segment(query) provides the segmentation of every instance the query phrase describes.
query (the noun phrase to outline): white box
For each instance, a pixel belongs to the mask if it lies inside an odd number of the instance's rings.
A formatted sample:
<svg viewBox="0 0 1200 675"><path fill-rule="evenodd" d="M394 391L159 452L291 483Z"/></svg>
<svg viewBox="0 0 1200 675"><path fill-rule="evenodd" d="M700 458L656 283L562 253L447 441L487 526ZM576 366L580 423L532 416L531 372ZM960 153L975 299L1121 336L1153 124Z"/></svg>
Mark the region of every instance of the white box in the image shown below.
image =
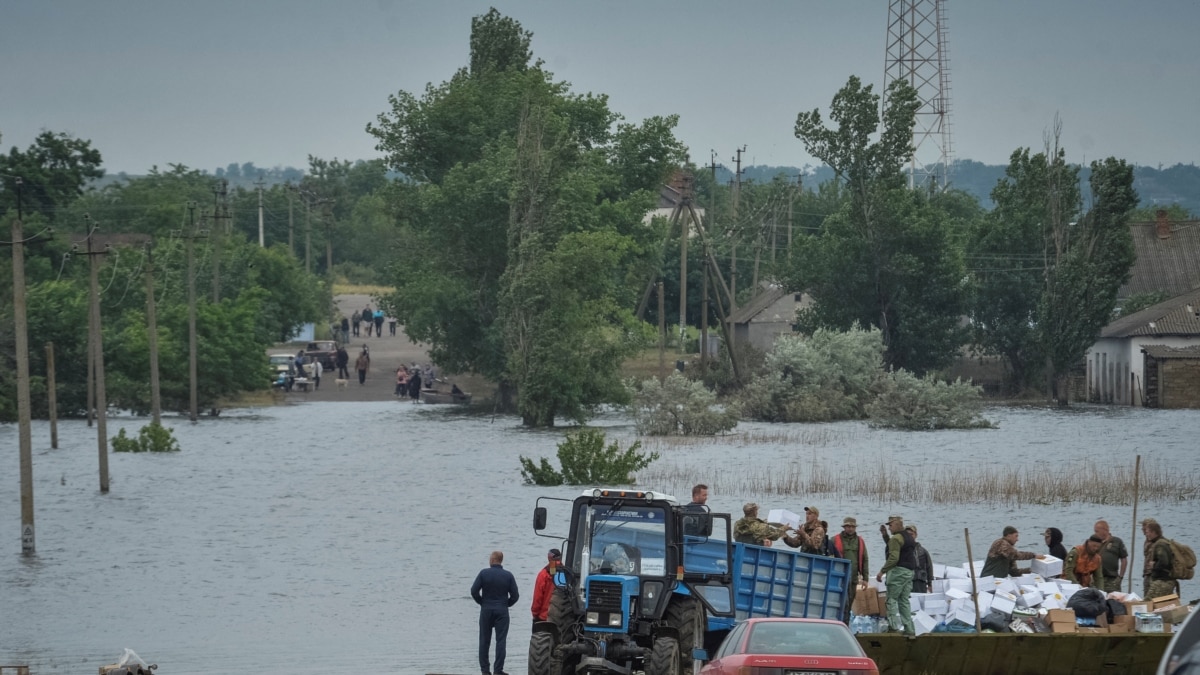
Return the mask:
<svg viewBox="0 0 1200 675"><path fill-rule="evenodd" d="M1009 616L1016 607L1016 597L1010 593L1002 592L996 592L993 596L990 609Z"/></svg>
<svg viewBox="0 0 1200 675"><path fill-rule="evenodd" d="M977 577L977 586L980 591L989 591L993 590L996 582L995 576L987 576Z"/></svg>
<svg viewBox="0 0 1200 675"><path fill-rule="evenodd" d="M950 579L948 582L948 586L947 593L951 589L956 589L964 591L968 593L972 592L972 584L970 579Z"/></svg>
<svg viewBox="0 0 1200 675"><path fill-rule="evenodd" d="M1041 605L1042 608L1047 610L1054 609L1061 609L1065 608L1065 603L1061 598L1063 597L1058 593L1044 596Z"/></svg>
<svg viewBox="0 0 1200 675"><path fill-rule="evenodd" d="M1036 590L1024 593L1017 597L1017 602L1018 606L1029 608L1037 608L1042 602L1042 594Z"/></svg>
<svg viewBox="0 0 1200 675"><path fill-rule="evenodd" d="M785 509L773 509L769 511L766 519L768 523L786 525L793 529L797 529L803 521L797 514Z"/></svg>
<svg viewBox="0 0 1200 675"><path fill-rule="evenodd" d="M1031 560L1031 572L1046 578L1062 575L1063 571L1063 560L1053 556L1048 555Z"/></svg>
<svg viewBox="0 0 1200 675"><path fill-rule="evenodd" d="M945 570L947 580L948 579L968 579L968 574L965 568L959 567L953 567L947 566Z"/></svg>
<svg viewBox="0 0 1200 675"><path fill-rule="evenodd" d="M1029 573L1012 578L1019 585L1035 585L1046 580L1041 575Z"/></svg>
<svg viewBox="0 0 1200 675"><path fill-rule="evenodd" d="M970 598L971 594L969 592L956 588L950 588L945 594L948 599L963 599Z"/></svg>
<svg viewBox="0 0 1200 675"><path fill-rule="evenodd" d="M939 622L931 615L923 611L913 612L912 619L916 635L920 635L932 632Z"/></svg>
<svg viewBox="0 0 1200 675"><path fill-rule="evenodd" d="M954 613L953 618L966 624L971 626L975 625L976 616L973 607L967 608L964 607L959 609Z"/></svg>
<svg viewBox="0 0 1200 675"><path fill-rule="evenodd" d="M923 609L927 613L933 615L945 615L948 611L948 603L944 598L938 597L939 598L930 597L925 600Z"/></svg>
<svg viewBox="0 0 1200 675"><path fill-rule="evenodd" d="M987 592L989 593L982 593L978 594L976 601L978 605L981 616L985 616L991 608L994 597L993 593Z"/></svg>
<svg viewBox="0 0 1200 675"><path fill-rule="evenodd" d="M969 607L973 608L973 604L969 598L951 598L949 602L947 613L952 614L961 609Z"/></svg>
<svg viewBox="0 0 1200 675"><path fill-rule="evenodd" d="M965 572L967 572L968 577L972 576L970 573L972 563L974 568L974 577L978 578L978 577L982 576L982 571L987 561L980 560L969 563L963 563L963 568Z"/></svg>
<svg viewBox="0 0 1200 675"><path fill-rule="evenodd" d="M921 599L917 594L910 594L910 612L915 613L922 610L922 606Z"/></svg>
<svg viewBox="0 0 1200 675"><path fill-rule="evenodd" d="M936 593L944 593L949 587L948 580L944 579L935 579L932 583L931 590Z"/></svg>
<svg viewBox="0 0 1200 675"><path fill-rule="evenodd" d="M1043 596L1059 593L1060 588L1058 584L1052 581L1048 582L1044 582L1036 585L1036 589L1043 594Z"/></svg>
<svg viewBox="0 0 1200 675"><path fill-rule="evenodd" d="M1015 596L1019 591L1016 583L1011 578L1002 578L996 580L995 588L996 592L1001 592L1011 594Z"/></svg>
<svg viewBox="0 0 1200 675"><path fill-rule="evenodd" d="M946 572L946 565L938 563L933 563L932 567L933 569L933 575L935 579L944 579Z"/></svg>

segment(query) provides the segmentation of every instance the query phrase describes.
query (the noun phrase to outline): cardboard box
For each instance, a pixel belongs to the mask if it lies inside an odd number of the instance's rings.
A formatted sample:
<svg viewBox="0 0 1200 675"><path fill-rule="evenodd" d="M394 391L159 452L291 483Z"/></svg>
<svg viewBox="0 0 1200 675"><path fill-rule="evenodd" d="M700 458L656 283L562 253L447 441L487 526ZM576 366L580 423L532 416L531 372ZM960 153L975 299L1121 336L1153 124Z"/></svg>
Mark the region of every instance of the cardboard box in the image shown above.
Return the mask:
<svg viewBox="0 0 1200 675"><path fill-rule="evenodd" d="M1049 624L1050 632L1053 633L1074 633L1078 632L1078 627L1074 621L1068 622L1053 622Z"/></svg>
<svg viewBox="0 0 1200 675"><path fill-rule="evenodd" d="M934 579L944 579L946 574L946 564L934 563L932 564Z"/></svg>
<svg viewBox="0 0 1200 675"><path fill-rule="evenodd" d="M932 598L927 598L923 604L923 608L926 613L933 615L945 615L948 611L948 602L942 597Z"/></svg>
<svg viewBox="0 0 1200 675"><path fill-rule="evenodd" d="M1179 604L1179 596L1176 594L1168 594L1170 595L1161 596L1153 598L1153 609L1157 609Z"/></svg>
<svg viewBox="0 0 1200 675"><path fill-rule="evenodd" d="M1075 632L1089 634L1109 634L1109 627L1097 627L1079 626Z"/></svg>
<svg viewBox="0 0 1200 675"><path fill-rule="evenodd" d="M1040 606L1044 609L1050 610L1055 609L1061 609L1065 607L1065 603L1062 599L1061 595L1056 593L1056 594L1044 596Z"/></svg>
<svg viewBox="0 0 1200 675"><path fill-rule="evenodd" d="M1110 624L1108 628L1108 633L1129 633L1134 631L1133 617L1122 616L1114 617L1114 623ZM1125 619L1129 619L1129 623L1122 622L1118 622L1117 619Z"/></svg>
<svg viewBox="0 0 1200 675"><path fill-rule="evenodd" d="M946 597L952 600L957 599L971 598L971 593L957 588L951 588L945 592Z"/></svg>
<svg viewBox="0 0 1200 675"><path fill-rule="evenodd" d="M1019 607L1033 608L1038 607L1042 602L1042 595L1038 591L1034 590L1032 591L1028 591L1017 597L1017 603Z"/></svg>
<svg viewBox="0 0 1200 675"><path fill-rule="evenodd" d="M994 597L993 593L979 593L976 599L979 608L980 616L986 616L989 611L990 611Z"/></svg>
<svg viewBox="0 0 1200 675"><path fill-rule="evenodd" d="M1152 605L1151 601L1140 600L1136 601L1128 601L1122 602L1126 609L1126 614L1130 615L1131 617L1139 613L1149 613L1152 609Z"/></svg>
<svg viewBox="0 0 1200 675"><path fill-rule="evenodd" d="M1007 615L1011 615L1016 606L1016 596L1005 592L994 592L991 605L991 609L998 612Z"/></svg>
<svg viewBox="0 0 1200 675"><path fill-rule="evenodd" d="M947 592L951 589L957 589L965 592L969 594L972 592L972 583L970 579L949 579L947 584L948 588Z"/></svg>
<svg viewBox="0 0 1200 675"><path fill-rule="evenodd" d="M977 578L982 576L982 571L986 563L983 559L972 563L963 563L963 568L967 573L968 577L973 576ZM974 575L970 574L972 565L974 568Z"/></svg>
<svg viewBox="0 0 1200 675"><path fill-rule="evenodd" d="M932 632L939 622L931 615L923 611L913 612L912 619L916 635L920 635Z"/></svg>
<svg viewBox="0 0 1200 675"><path fill-rule="evenodd" d="M1053 556L1047 555L1040 558L1036 558L1030 561L1031 565L1031 572L1046 578L1063 575L1063 560Z"/></svg>
<svg viewBox="0 0 1200 675"><path fill-rule="evenodd" d="M1001 578L996 581L995 588L996 592L1002 592L1011 594L1015 596L1019 591L1016 583L1011 578Z"/></svg>
<svg viewBox="0 0 1200 675"><path fill-rule="evenodd" d="M1048 623L1059 622L1076 621L1076 615L1074 609L1054 609L1047 612L1046 620Z"/></svg>
<svg viewBox="0 0 1200 675"><path fill-rule="evenodd" d="M769 511L766 519L768 523L779 525L786 525L794 529L799 527L803 520L800 516L786 509L773 509Z"/></svg>
<svg viewBox="0 0 1200 675"><path fill-rule="evenodd" d="M1165 624L1174 625L1183 623L1190 614L1190 607L1186 606L1174 605L1154 610L1154 613L1162 616Z"/></svg>
<svg viewBox="0 0 1200 675"><path fill-rule="evenodd" d="M870 588L857 589L856 595L851 610L855 615L864 616L874 616L879 614L877 600L877 590Z"/></svg>
<svg viewBox="0 0 1200 675"><path fill-rule="evenodd" d="M973 626L976 624L976 616L973 607L971 608L964 607L955 611L952 618L968 625ZM951 617L947 616L947 620L949 621Z"/></svg>

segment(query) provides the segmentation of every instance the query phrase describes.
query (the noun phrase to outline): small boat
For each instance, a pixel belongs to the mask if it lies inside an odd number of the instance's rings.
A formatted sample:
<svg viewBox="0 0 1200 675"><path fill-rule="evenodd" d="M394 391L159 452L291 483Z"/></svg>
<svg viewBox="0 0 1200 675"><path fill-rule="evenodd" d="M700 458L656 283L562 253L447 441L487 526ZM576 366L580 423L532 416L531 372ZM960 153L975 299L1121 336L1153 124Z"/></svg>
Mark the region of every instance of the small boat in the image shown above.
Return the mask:
<svg viewBox="0 0 1200 675"><path fill-rule="evenodd" d="M428 404L466 404L471 402L471 393L462 392L455 386L451 391L447 392L434 389L422 389L420 392L420 402Z"/></svg>

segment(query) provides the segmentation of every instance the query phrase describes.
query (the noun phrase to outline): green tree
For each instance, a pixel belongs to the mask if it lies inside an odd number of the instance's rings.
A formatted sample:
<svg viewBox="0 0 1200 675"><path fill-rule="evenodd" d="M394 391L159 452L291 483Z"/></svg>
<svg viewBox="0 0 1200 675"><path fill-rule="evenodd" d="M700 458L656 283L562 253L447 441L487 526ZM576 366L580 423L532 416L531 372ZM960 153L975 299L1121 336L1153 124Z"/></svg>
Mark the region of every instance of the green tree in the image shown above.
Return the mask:
<svg viewBox="0 0 1200 675"><path fill-rule="evenodd" d="M829 115L834 127L825 127L819 110L798 114L795 132L810 154L826 162L846 187L849 196L842 209L825 219L820 235L807 240L781 276L793 287L811 292L815 305L801 315L800 328L809 332L820 326L844 331L855 324L877 326L883 334L886 364L920 373L947 364L956 354L963 337L958 326L964 307L962 250L956 228L957 204L941 201L922 191L906 189L901 168L912 152L911 140L918 100L912 87L898 80L891 84L881 113L879 96L853 76L834 97Z"/></svg>
<svg viewBox="0 0 1200 675"><path fill-rule="evenodd" d="M84 193L87 182L104 176L100 152L92 147L90 141L76 138L65 132L42 131L24 153L13 146L7 155L0 154L0 181L4 188L0 193L0 220L16 208L19 191L23 214L38 213L51 222L55 221L58 210L65 207Z"/></svg>

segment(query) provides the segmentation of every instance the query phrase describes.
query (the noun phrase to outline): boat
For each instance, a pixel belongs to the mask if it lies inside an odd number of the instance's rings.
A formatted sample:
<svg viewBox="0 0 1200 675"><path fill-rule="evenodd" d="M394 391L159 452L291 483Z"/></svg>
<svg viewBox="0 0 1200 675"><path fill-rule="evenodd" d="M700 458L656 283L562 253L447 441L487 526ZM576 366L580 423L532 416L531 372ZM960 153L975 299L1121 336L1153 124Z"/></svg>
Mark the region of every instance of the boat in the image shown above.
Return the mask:
<svg viewBox="0 0 1200 675"><path fill-rule="evenodd" d="M472 398L470 393L464 392L455 387L450 391L442 391L435 389L421 389L419 399L422 403L431 404L469 404Z"/></svg>

